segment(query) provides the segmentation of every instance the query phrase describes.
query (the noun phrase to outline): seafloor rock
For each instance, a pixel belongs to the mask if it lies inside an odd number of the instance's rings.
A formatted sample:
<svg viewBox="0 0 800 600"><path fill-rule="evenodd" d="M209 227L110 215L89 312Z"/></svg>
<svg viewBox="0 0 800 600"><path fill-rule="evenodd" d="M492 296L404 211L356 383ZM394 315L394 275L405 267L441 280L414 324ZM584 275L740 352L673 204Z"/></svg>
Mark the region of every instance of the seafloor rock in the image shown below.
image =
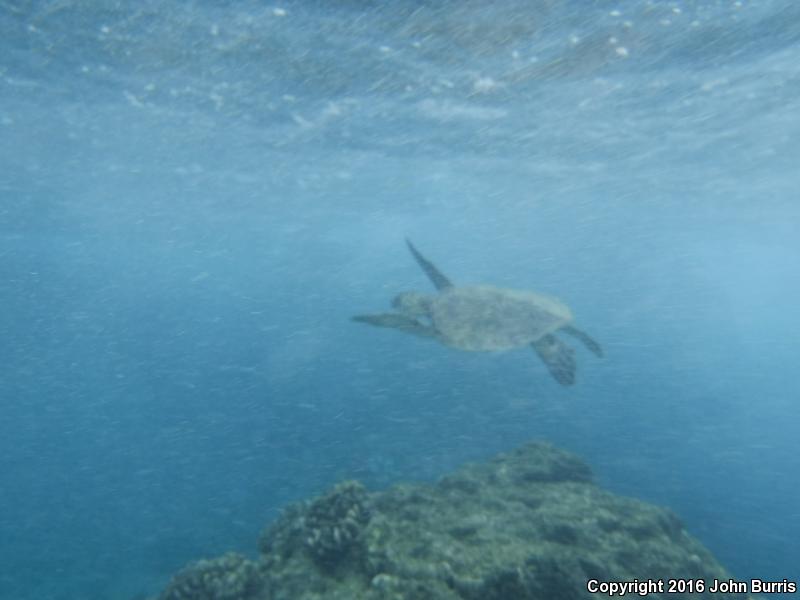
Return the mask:
<svg viewBox="0 0 800 600"><path fill-rule="evenodd" d="M616 581L679 578L728 580L729 576L700 543L685 531L679 519L670 511L603 491L592 483L590 469L576 457L545 444L530 444L485 463L469 465L431 485L400 485L384 492L369 494L357 482L345 482L316 500L291 507L263 534L258 566L243 560L226 568L230 574L246 571L245 585L235 576L229 589L219 586L220 570L208 569L218 561L202 562L177 574L160 599L196 598L211 600L534 600L598 598L587 591L587 580ZM746 596L707 592L688 596L729 600ZM648 597L674 600L683 596L666 592ZM199 573L208 571L214 584L206 585ZM184 595L184 589L199 589L204 595Z"/></svg>

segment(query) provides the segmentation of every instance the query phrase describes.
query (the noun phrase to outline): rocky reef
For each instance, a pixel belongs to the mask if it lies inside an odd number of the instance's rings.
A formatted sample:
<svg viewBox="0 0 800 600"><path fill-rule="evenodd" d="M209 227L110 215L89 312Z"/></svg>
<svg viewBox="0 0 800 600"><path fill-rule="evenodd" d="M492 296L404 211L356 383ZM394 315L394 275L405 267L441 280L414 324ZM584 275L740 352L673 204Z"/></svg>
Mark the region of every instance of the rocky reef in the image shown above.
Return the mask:
<svg viewBox="0 0 800 600"><path fill-rule="evenodd" d="M384 492L368 493L359 482L343 482L321 497L289 507L262 535L259 557L253 561L235 554L191 564L174 577L158 600L250 600L564 600L600 597L587 591L587 580L614 581L685 579L728 580L730 576L698 541L690 536L674 513L633 499L616 496L595 486L589 467L574 456L543 443L532 443L484 463L469 465L431 485L399 485ZM708 596L724 600L747 598L744 594L705 593L685 594L693 598ZM685 596L665 591L652 593L648 597L677 599Z"/></svg>

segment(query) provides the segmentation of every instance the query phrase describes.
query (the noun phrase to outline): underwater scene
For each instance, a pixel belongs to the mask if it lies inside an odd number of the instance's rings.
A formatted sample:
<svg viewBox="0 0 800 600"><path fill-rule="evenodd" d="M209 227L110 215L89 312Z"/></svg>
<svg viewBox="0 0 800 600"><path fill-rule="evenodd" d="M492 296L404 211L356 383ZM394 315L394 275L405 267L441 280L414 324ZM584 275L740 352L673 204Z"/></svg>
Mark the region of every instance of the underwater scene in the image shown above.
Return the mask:
<svg viewBox="0 0 800 600"><path fill-rule="evenodd" d="M800 564L800 3L790 0L210 1L0 0L0 600L542 600L623 596L748 598L796 595Z"/></svg>

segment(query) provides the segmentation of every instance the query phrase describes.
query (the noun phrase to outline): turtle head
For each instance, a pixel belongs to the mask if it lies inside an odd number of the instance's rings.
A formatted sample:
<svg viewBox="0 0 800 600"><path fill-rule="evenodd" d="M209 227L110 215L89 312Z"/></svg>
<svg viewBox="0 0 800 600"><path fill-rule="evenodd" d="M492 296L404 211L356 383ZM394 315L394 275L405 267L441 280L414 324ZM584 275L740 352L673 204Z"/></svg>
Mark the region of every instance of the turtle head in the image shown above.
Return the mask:
<svg viewBox="0 0 800 600"><path fill-rule="evenodd" d="M430 306L431 298L427 295L414 292L404 292L397 295L392 302L392 307L404 315L413 318L429 316L430 312Z"/></svg>

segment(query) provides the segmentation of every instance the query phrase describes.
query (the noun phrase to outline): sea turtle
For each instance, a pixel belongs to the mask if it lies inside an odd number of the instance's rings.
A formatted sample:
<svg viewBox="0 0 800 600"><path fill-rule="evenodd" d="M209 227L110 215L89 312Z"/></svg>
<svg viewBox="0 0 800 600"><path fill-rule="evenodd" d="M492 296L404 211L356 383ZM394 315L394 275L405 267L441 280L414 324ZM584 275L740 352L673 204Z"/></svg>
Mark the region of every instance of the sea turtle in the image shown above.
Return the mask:
<svg viewBox="0 0 800 600"><path fill-rule="evenodd" d="M397 329L404 332L436 340L447 346L468 351L491 351L506 350L531 345L557 381L564 386L574 384L576 365L573 349L553 334L562 331L577 338L598 357L604 356L600 345L584 332L572 325L573 317L569 308L558 299L530 291L512 290L483 285L456 286L416 249L410 241L406 240L409 250L439 292L435 294L404 292L394 298L392 305L398 312L355 316L352 320L377 326Z"/></svg>

